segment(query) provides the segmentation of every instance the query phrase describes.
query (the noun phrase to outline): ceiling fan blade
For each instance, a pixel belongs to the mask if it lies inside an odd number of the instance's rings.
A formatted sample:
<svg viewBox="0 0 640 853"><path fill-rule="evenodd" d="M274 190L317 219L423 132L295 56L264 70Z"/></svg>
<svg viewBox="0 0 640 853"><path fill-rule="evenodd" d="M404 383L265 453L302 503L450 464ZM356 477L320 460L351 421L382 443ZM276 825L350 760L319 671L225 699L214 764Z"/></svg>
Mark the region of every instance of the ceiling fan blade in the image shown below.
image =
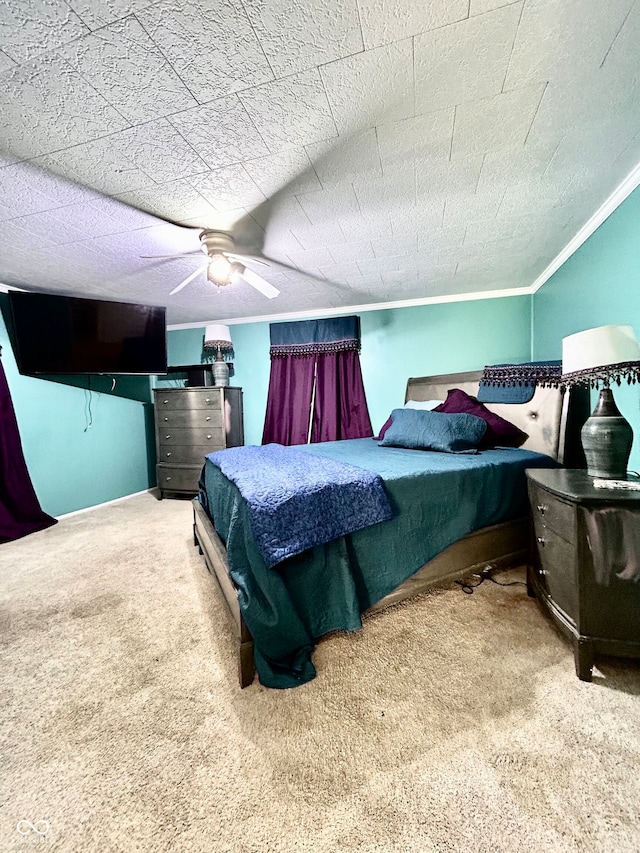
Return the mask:
<svg viewBox="0 0 640 853"><path fill-rule="evenodd" d="M268 267L270 266L270 264L253 256L247 256L239 254L228 253L224 253L227 258L232 261L240 262L244 265L255 263Z"/></svg>
<svg viewBox="0 0 640 853"><path fill-rule="evenodd" d="M177 254L167 255L144 255L139 257L146 259L169 258L179 258L187 256L196 255L201 253L201 250L195 250L193 251L185 252Z"/></svg>
<svg viewBox="0 0 640 853"><path fill-rule="evenodd" d="M287 271L299 274L325 285L328 283L326 278L322 278L297 267L284 263L283 261L274 259L264 256L268 260L270 264L277 268L279 267Z"/></svg>
<svg viewBox="0 0 640 853"><path fill-rule="evenodd" d="M274 298L279 295L280 291L272 285L267 282L256 273L249 268L245 268L240 275L246 282L268 298Z"/></svg>
<svg viewBox="0 0 640 853"><path fill-rule="evenodd" d="M208 264L206 263L199 267L189 276L170 292L170 296L174 295L181 290L206 269Z"/></svg>

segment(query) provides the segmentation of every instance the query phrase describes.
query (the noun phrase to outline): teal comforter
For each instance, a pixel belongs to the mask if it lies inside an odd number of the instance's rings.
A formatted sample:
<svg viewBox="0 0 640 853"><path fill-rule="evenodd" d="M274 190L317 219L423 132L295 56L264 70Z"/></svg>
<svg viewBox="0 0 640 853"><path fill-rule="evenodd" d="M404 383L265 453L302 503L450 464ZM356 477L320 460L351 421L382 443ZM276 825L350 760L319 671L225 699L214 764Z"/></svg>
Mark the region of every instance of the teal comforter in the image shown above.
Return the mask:
<svg viewBox="0 0 640 853"><path fill-rule="evenodd" d="M553 458L523 449L492 449L471 456L379 446L372 438L304 445L304 452L356 465L381 475L395 517L324 544L268 568L252 534L246 503L238 490L209 459L204 466L199 497L227 549L230 575L238 590L239 605L254 640L256 667L262 685L279 688L295 686L312 679L316 673L311 658L316 640L334 630L354 630L361 626L361 613L376 603L449 545L474 530L527 514L526 468L557 467Z"/></svg>

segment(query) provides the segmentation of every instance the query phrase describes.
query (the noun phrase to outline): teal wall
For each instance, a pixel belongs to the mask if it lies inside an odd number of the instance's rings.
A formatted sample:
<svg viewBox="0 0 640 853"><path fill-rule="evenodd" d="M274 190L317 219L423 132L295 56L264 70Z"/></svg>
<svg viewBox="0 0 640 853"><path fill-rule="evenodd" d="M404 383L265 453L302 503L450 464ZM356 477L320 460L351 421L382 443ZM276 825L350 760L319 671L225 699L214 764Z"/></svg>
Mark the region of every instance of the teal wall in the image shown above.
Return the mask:
<svg viewBox="0 0 640 853"><path fill-rule="evenodd" d="M485 364L503 361L521 361L530 359L531 296L441 304L360 313L362 339L361 362L367 400L374 430L379 429L393 408L403 404L406 382L409 377L465 370L481 369ZM269 353L269 323L230 325L234 348L234 374L230 383L243 388L246 444L260 444L264 421L270 368ZM202 351L203 329L169 331L168 340L170 364L199 363Z"/></svg>
<svg viewBox="0 0 640 853"><path fill-rule="evenodd" d="M34 487L44 510L56 516L144 490L155 484L152 404L132 399L124 399L109 392L111 381L108 377L91 377L91 393L83 388L19 375L4 319L0 313L0 344L2 348L2 361L18 422L24 454ZM123 385L146 385L147 398L150 402L149 380L141 377L123 377ZM0 302L3 311L7 311L7 296L1 295ZM87 428L91 403L92 426Z"/></svg>
<svg viewBox="0 0 640 853"><path fill-rule="evenodd" d="M640 335L640 187L622 203L594 233L565 263L533 297L533 339L532 346L534 359L561 358L562 338L579 331L607 324L630 324L635 328L636 336ZM638 385L614 388L614 396L621 411L633 428L635 436L629 466L640 471L640 389ZM592 391L593 403L598 394Z"/></svg>

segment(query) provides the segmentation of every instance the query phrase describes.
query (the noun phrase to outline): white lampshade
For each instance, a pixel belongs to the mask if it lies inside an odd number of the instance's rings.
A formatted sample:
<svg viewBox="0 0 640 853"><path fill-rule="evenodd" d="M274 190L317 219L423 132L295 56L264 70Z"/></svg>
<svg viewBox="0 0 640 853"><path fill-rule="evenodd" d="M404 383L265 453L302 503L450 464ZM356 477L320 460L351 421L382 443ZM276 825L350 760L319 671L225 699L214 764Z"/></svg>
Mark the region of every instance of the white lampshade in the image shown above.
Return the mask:
<svg viewBox="0 0 640 853"><path fill-rule="evenodd" d="M205 327L204 344L204 349L225 350L229 350L233 348L229 327L221 324L212 324Z"/></svg>
<svg viewBox="0 0 640 853"><path fill-rule="evenodd" d="M582 427L581 438L587 464L587 473L595 478L627 480L627 466L633 439L633 430L616 405L610 385L613 379L619 384L623 378L632 383L640 380L640 348L631 325L606 325L574 334L563 339L563 383L569 387L575 384L587 384L594 388L601 386L599 399L593 412Z"/></svg>
<svg viewBox="0 0 640 853"><path fill-rule="evenodd" d="M640 348L631 325L606 325L577 333L564 338L562 342L562 375L593 371L611 366L640 361Z"/></svg>

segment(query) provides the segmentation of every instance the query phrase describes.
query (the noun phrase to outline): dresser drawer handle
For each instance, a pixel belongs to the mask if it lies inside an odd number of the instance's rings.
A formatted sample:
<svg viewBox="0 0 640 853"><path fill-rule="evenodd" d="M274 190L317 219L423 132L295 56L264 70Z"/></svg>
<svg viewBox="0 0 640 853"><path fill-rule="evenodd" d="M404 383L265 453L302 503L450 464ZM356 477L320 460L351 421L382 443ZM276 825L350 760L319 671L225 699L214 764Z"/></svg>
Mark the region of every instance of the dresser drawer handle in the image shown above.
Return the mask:
<svg viewBox="0 0 640 853"><path fill-rule="evenodd" d="M205 398L205 402L208 403L212 402L211 401L210 398Z"/></svg>
<svg viewBox="0 0 640 853"><path fill-rule="evenodd" d="M167 404L169 402L166 398L164 401L163 399L163 404Z"/></svg>
<svg viewBox="0 0 640 853"><path fill-rule="evenodd" d="M540 504L536 506L536 508L541 515L544 515L547 509L547 506L543 504Z"/></svg>
<svg viewBox="0 0 640 853"><path fill-rule="evenodd" d="M544 537L536 537L537 542L543 547L546 545Z"/></svg>
<svg viewBox="0 0 640 853"><path fill-rule="evenodd" d="M172 454L171 452L167 452L166 455L167 458L171 456Z"/></svg>
<svg viewBox="0 0 640 853"><path fill-rule="evenodd" d="M164 421L167 422L168 422L169 418L168 420L168 417L165 416Z"/></svg>
<svg viewBox="0 0 640 853"><path fill-rule="evenodd" d="M205 420L207 421L207 422L211 420L211 417L209 416L207 416Z"/></svg>
<svg viewBox="0 0 640 853"><path fill-rule="evenodd" d="M171 479L170 475L169 477L168 475L165 479L166 482L169 482Z"/></svg>
<svg viewBox="0 0 640 853"><path fill-rule="evenodd" d="M213 435L209 434L206 436L208 440L212 438L212 436Z"/></svg>
<svg viewBox="0 0 640 853"><path fill-rule="evenodd" d="M170 437L170 434L168 434L164 437L167 439L170 439L171 435Z"/></svg>

